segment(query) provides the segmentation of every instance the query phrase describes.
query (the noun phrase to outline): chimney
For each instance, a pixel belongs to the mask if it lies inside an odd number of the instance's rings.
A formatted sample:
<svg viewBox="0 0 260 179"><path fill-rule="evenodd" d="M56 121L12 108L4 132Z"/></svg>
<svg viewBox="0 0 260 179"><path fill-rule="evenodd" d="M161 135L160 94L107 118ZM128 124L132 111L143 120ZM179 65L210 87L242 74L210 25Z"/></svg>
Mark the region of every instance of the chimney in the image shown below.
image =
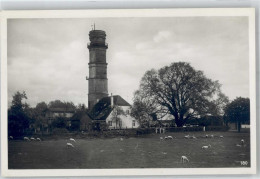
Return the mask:
<svg viewBox="0 0 260 179"><path fill-rule="evenodd" d="M111 92L111 107L115 106L114 105L113 96Z"/></svg>

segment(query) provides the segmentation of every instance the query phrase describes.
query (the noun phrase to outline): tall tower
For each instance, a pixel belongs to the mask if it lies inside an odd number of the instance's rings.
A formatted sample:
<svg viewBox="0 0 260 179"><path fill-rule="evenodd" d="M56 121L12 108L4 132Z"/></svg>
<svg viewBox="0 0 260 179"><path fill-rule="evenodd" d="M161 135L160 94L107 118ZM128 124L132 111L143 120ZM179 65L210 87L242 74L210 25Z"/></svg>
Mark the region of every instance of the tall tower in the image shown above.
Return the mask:
<svg viewBox="0 0 260 179"><path fill-rule="evenodd" d="M89 88L88 99L88 106L90 110L101 98L109 96L108 95L108 84L107 73L106 52L108 46L105 41L106 39L106 35L105 31L99 30L95 30L95 29L90 31L89 35L90 43L88 44L89 54L89 79L88 84Z"/></svg>

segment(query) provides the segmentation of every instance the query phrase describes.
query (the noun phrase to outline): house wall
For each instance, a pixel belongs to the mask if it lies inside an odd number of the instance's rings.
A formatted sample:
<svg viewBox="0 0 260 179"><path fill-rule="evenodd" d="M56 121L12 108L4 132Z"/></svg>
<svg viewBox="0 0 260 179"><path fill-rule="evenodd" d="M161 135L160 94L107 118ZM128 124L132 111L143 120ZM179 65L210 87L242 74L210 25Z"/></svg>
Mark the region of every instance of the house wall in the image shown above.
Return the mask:
<svg viewBox="0 0 260 179"><path fill-rule="evenodd" d="M121 120L122 124L121 126L122 130L124 128L138 128L139 126L138 121L134 118L130 116L130 106L120 106L126 114L127 115L122 115L118 116ZM113 129L120 128L118 123L116 127L116 121L114 121L113 122L112 117L113 110L108 117L107 116L106 122L109 126L108 127L109 129ZM111 123L112 120L112 127L111 125L108 124ZM135 123L135 125L133 125L133 120Z"/></svg>

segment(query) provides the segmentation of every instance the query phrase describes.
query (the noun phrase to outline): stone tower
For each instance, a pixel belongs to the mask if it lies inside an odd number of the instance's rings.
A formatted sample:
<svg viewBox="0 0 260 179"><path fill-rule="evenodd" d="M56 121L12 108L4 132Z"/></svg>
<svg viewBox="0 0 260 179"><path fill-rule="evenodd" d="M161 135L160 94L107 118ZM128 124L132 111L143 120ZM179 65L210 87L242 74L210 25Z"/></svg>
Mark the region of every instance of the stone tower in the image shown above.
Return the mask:
<svg viewBox="0 0 260 179"><path fill-rule="evenodd" d="M99 30L95 30L95 29L90 31L89 35L90 43L88 44L89 54L89 75L88 84L89 88L88 99L88 108L90 109L101 99L108 96L108 85L107 72L106 51L108 47L108 46L105 41L106 39L106 35L105 31Z"/></svg>

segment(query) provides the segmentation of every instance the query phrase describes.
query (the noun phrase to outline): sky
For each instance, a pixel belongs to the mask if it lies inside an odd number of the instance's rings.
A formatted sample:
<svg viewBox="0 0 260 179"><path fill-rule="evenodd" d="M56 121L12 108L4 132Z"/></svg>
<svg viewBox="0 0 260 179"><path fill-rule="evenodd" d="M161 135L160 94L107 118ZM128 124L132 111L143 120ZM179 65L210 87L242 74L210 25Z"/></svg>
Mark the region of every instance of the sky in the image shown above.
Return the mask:
<svg viewBox="0 0 260 179"><path fill-rule="evenodd" d="M197 70L202 70L207 78L220 81L222 92L232 100L238 97L249 97L249 54L248 31L248 17L173 17L163 18L147 17L145 18L111 18L85 19L9 19L7 24L8 30L7 40L8 50L7 62L8 88L8 100L9 106L16 91L25 91L28 98L26 102L33 107L38 103L43 101L47 103L54 100L68 101L77 104L81 103L88 104L88 82L85 77L89 75L88 65L89 55L87 45L92 24L95 23L96 30L105 30L107 37L106 41L108 45L107 53L108 73L108 94L120 95L131 104L134 91L138 89L141 78L147 70L158 69L175 62L188 62Z"/></svg>

